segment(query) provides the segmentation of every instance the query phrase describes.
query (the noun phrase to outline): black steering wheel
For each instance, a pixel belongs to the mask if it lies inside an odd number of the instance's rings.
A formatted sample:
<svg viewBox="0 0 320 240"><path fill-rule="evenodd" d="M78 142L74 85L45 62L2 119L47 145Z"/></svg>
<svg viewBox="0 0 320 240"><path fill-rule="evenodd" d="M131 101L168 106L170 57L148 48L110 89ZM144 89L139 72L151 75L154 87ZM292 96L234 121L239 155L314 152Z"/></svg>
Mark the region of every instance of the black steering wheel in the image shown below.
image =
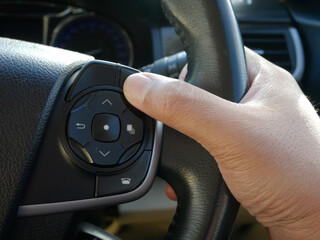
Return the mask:
<svg viewBox="0 0 320 240"><path fill-rule="evenodd" d="M144 192L132 195L125 193L111 195L104 201L99 201L99 197L89 204L72 204L74 199L78 203L88 203L86 193L89 184L83 179L78 178L78 173L89 178L92 173L69 161L66 153L58 149L64 148L50 129L54 125L64 117L56 114L56 109L61 105L73 82L79 68L92 61L92 57L68 51L26 42L0 38L0 119L0 168L1 182L0 219L1 239L16 236L14 232L15 224L26 216L75 210L87 207L94 207L119 203L136 198L148 190L156 173L157 157L161 156L157 173L173 187L178 197L177 211L168 233L168 239L227 239L229 235L238 210L238 204L229 191L221 176L216 163L211 155L195 141L180 133L166 126L163 127L161 149L153 150L154 161L150 163L148 172L143 183L134 190L135 194L141 186ZM162 0L164 12L183 42L188 58L188 73L186 81L230 101L239 102L245 93L247 86L247 78L244 52L237 24L230 2L225 0ZM56 192L46 193L42 190L59 183L60 187L77 186L84 191L72 197L72 191L62 192L58 186ZM31 194L34 199L43 199L33 203L41 208L23 207ZM59 151L59 158L39 170L41 165L49 159L53 159ZM120 65L111 65L125 75L124 71L135 72ZM41 175L45 180L34 187L34 176ZM66 205L56 199L68 195L71 204ZM104 70L100 72L99 67L105 64L101 62L95 62L98 73L94 76L98 78ZM161 133L153 140L159 144ZM67 168L72 169L74 175L70 176ZM47 200L55 205L45 205ZM91 189L92 198L97 197ZM158 126L157 132L162 129Z"/></svg>

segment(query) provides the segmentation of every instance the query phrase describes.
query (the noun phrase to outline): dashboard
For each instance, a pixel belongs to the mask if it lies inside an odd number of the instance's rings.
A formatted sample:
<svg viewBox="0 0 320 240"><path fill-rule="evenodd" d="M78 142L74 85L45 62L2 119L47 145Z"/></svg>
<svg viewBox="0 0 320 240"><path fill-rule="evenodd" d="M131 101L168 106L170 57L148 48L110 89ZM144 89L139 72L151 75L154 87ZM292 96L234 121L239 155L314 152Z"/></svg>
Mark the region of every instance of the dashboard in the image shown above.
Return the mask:
<svg viewBox="0 0 320 240"><path fill-rule="evenodd" d="M152 0L146 1L142 0L132 1L125 0L113 1L78 1L72 0L64 1L6 1L0 4L0 36L40 43L92 55L97 59L112 61L139 68L160 58L182 51L183 47L173 29L163 16L159 1ZM298 81L302 80L305 68L304 49L300 35L287 9L276 0L232 0L232 1L241 30L244 44L269 60L291 72Z"/></svg>
<svg viewBox="0 0 320 240"><path fill-rule="evenodd" d="M127 32L122 27L115 23L102 17L100 17L94 14L85 13L83 14L76 14L65 19L58 24L54 29L51 35L49 44L55 47L62 48L84 53L93 56L97 59L102 59L127 65L132 65L134 56L132 43Z"/></svg>
<svg viewBox="0 0 320 240"><path fill-rule="evenodd" d="M16 2L12 1L0 3L0 36L40 43L83 53L94 56L95 58L123 64L139 68L160 58L182 51L183 47L173 29L163 17L159 1L135 1L122 0L118 1L50 1L43 2L23 1ZM301 38L286 9L276 1L256 0L232 0L240 26L244 44L269 60L291 72L297 80L301 81L304 71L304 53Z"/></svg>
<svg viewBox="0 0 320 240"><path fill-rule="evenodd" d="M34 42L79 52L91 55L98 59L125 64L136 68L140 68L161 58L183 51L183 46L175 32L163 15L159 0L110 0L106 1L96 0L71 0L21 1L0 1L0 36ZM267 0L232 0L244 44L275 64L291 72L306 94L316 103L320 103L320 50L318 46L320 42L320 8L319 1ZM162 212L161 216L156 219L170 219L174 213L176 203L171 201L166 198L163 191L165 183L161 180L157 179L151 191L143 198L135 202L121 205L119 209L121 216L119 220L127 223L139 221L143 222L149 211L151 220L154 212ZM137 215L138 211L144 214Z"/></svg>
<svg viewBox="0 0 320 240"><path fill-rule="evenodd" d="M127 18L123 18L123 14L109 14L79 7L59 3L39 2L8 2L0 3L0 36L34 42L79 52L94 56L97 59L106 60L120 63L131 66L140 66L152 62L152 49L150 29L146 22L142 17L134 16L134 20L126 14Z"/></svg>

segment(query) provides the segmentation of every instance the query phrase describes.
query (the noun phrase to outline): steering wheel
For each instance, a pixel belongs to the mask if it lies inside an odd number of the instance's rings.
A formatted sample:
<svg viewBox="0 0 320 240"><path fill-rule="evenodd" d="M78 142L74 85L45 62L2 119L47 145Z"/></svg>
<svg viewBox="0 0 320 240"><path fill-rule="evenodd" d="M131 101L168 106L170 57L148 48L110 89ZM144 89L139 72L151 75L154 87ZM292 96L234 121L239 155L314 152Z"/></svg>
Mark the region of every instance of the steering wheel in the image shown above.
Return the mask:
<svg viewBox="0 0 320 240"><path fill-rule="evenodd" d="M238 204L228 189L222 178L217 165L212 156L194 140L166 126L157 123L153 146L158 145L152 151L152 156L142 183L130 193L112 194L105 198L94 196L94 188L90 193L96 201L90 202L85 192L92 184L91 174L93 170L87 171L68 159L67 152L60 150L64 147L50 130L52 125L60 123L63 116L56 114L66 96L73 87L78 71L95 65L91 78L97 78L106 73L99 68L111 67L124 74L122 78L136 71L120 65L101 62L87 63L94 59L86 55L26 42L0 38L0 107L1 111L0 132L0 166L1 184L0 217L1 239L12 236L12 230L17 219L22 217L82 209L83 208L115 204L134 199L145 193L151 185L158 165L158 174L172 186L178 197L177 211L168 233L168 239L227 239L229 235L238 210ZM235 17L230 2L225 0L162 0L164 12L183 42L188 58L188 74L185 81L231 101L239 102L247 89L247 75L243 47ZM83 191L72 197L73 191L64 192L60 189L68 186L78 186ZM59 184L57 191L50 194L43 192L50 184ZM32 203L41 208L24 205L31 194L34 199L43 199ZM65 197L69 194L71 204L67 205L62 202L54 202L61 196ZM34 176L41 174L45 181L35 184ZM55 161L39 171L41 165L50 158ZM70 176L67 168L72 170L74 175ZM78 178L78 173L89 179ZM54 157L57 151L60 155L59 159ZM122 184L128 184L129 180L124 179ZM82 104L84 99L77 98ZM46 201L52 202L46 206ZM91 203L89 204L72 204L79 203ZM125 172L126 168L120 171Z"/></svg>

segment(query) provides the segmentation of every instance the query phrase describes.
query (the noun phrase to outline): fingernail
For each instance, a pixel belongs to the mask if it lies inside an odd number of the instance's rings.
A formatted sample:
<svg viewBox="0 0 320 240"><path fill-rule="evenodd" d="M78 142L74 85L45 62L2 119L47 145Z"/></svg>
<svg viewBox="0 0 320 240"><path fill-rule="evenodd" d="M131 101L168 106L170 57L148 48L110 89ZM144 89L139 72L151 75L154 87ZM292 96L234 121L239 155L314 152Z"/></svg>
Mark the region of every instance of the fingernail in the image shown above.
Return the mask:
<svg viewBox="0 0 320 240"><path fill-rule="evenodd" d="M126 80L123 88L125 96L130 103L134 105L139 105L143 103L146 94L150 86L150 84L152 80L146 76L141 73L137 73L139 74L134 74L129 76Z"/></svg>

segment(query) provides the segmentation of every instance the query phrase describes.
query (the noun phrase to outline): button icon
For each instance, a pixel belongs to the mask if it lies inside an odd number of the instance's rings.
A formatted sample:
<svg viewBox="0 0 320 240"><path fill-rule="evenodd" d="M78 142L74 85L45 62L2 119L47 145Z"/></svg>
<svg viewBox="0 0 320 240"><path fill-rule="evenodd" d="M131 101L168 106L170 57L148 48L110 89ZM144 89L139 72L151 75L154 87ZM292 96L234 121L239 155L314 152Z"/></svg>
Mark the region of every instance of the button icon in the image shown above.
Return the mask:
<svg viewBox="0 0 320 240"><path fill-rule="evenodd" d="M105 99L102 103L103 106L106 102L107 103L112 106L112 102L108 99Z"/></svg>
<svg viewBox="0 0 320 240"><path fill-rule="evenodd" d="M121 178L121 183L124 185L129 185L131 182L131 178Z"/></svg>
<svg viewBox="0 0 320 240"><path fill-rule="evenodd" d="M105 124L103 127L104 130L107 131L111 128L110 127L108 124Z"/></svg>
<svg viewBox="0 0 320 240"><path fill-rule="evenodd" d="M135 133L135 127L134 129L132 124L127 124L127 132L132 135L136 134Z"/></svg>
<svg viewBox="0 0 320 240"><path fill-rule="evenodd" d="M76 128L80 130L82 130L86 128L86 125L81 123L76 123Z"/></svg>
<svg viewBox="0 0 320 240"><path fill-rule="evenodd" d="M105 153L104 153L101 151L99 151L100 154L104 157L106 157L109 153L110 155L111 151L109 151Z"/></svg>

